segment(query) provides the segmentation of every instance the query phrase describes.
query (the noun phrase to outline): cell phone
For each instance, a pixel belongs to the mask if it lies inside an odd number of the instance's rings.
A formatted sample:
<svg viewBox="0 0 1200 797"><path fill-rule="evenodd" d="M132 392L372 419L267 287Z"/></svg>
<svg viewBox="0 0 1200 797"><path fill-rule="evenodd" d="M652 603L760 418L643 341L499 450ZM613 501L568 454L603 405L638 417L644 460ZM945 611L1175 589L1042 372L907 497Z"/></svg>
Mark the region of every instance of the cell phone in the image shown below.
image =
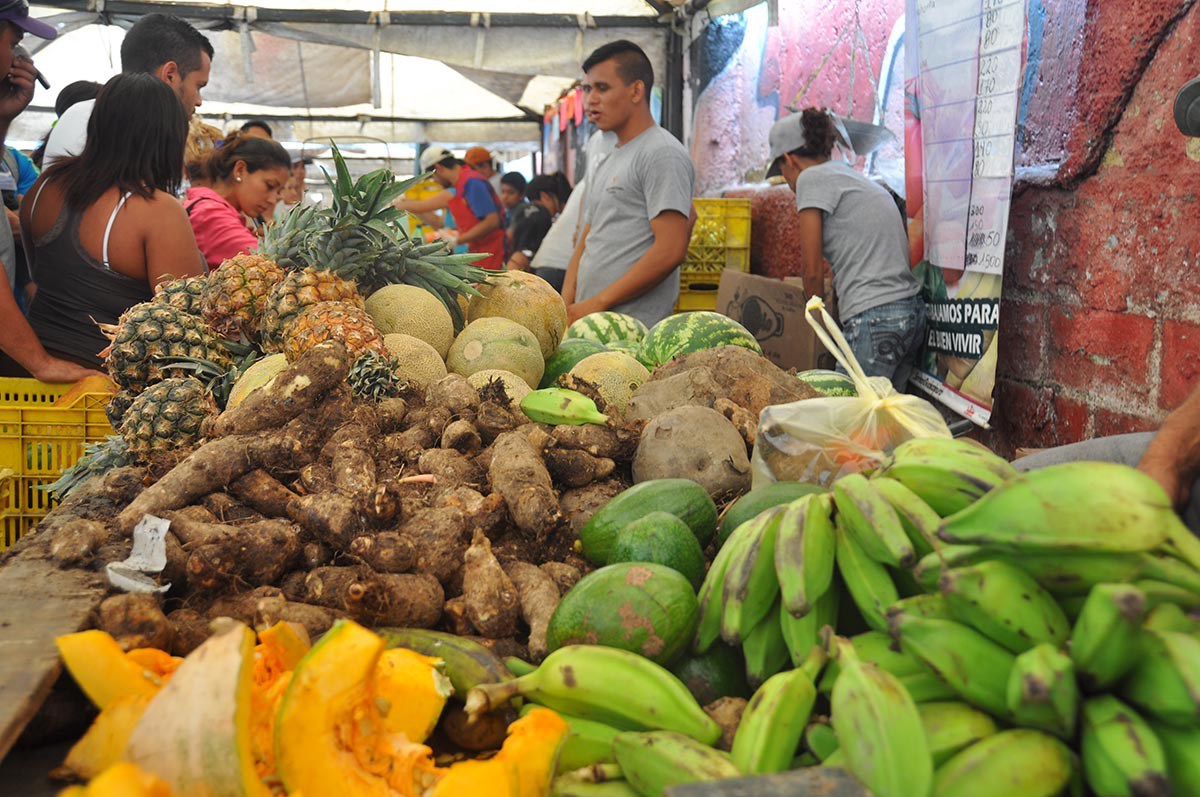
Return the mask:
<svg viewBox="0 0 1200 797"><path fill-rule="evenodd" d="M18 45L13 49L14 61L23 60L32 64L33 60L32 55L22 45ZM44 75L35 67L36 79L42 85L44 89L50 89L50 85Z"/></svg>

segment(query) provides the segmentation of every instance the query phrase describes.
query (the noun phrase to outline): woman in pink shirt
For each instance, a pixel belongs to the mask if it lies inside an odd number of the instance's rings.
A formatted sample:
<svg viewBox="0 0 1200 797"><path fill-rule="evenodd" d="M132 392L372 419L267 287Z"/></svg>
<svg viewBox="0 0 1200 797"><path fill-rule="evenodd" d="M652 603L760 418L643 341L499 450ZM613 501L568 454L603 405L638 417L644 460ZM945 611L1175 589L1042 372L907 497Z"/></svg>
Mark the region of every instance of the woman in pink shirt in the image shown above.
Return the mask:
<svg viewBox="0 0 1200 797"><path fill-rule="evenodd" d="M291 158L285 149L275 141L238 134L228 137L208 158L205 167L208 186L188 188L185 205L198 245L210 268L215 268L227 259L258 247L258 237L247 224L247 218L270 217L291 172Z"/></svg>

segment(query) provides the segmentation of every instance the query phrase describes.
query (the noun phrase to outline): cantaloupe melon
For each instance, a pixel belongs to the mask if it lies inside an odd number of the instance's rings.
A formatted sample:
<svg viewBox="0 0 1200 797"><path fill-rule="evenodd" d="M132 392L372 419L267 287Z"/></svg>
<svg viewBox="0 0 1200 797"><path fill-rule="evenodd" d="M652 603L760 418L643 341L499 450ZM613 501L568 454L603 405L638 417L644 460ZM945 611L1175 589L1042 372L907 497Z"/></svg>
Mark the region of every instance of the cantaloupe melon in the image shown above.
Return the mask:
<svg viewBox="0 0 1200 797"><path fill-rule="evenodd" d="M583 393L596 401L602 411L611 414L623 413L637 388L651 377L646 367L629 355L621 352L602 352L588 356L575 365L560 381L562 386Z"/></svg>
<svg viewBox="0 0 1200 797"><path fill-rule="evenodd" d="M549 358L558 347L567 327L567 311L561 295L546 281L530 273L521 271L505 271L490 278L489 283L478 287L483 296L473 297L469 303L467 321L490 317L501 317L517 322L532 332L538 339L543 359Z"/></svg>
<svg viewBox="0 0 1200 797"><path fill-rule="evenodd" d="M499 369L513 372L528 385L539 384L545 365L538 340L534 334L516 322L505 318L489 317L471 322L455 340L446 359L448 369L465 377L482 370Z"/></svg>
<svg viewBox="0 0 1200 797"><path fill-rule="evenodd" d="M493 398L487 391L496 388L490 387L497 379L499 383L498 388L507 398L507 403L513 410L519 410L521 400L532 391L529 385L524 382L521 378L512 372L499 369L487 369L475 373L467 378L468 383L480 393L481 399Z"/></svg>
<svg viewBox="0 0 1200 797"><path fill-rule="evenodd" d="M384 344L390 354L398 363L396 373L407 382L423 391L430 385L448 374L443 358L432 345L411 335L393 333L384 335Z"/></svg>
<svg viewBox="0 0 1200 797"><path fill-rule="evenodd" d="M405 285L388 285L374 292L366 301L366 310L382 334L403 334L415 337L431 345L444 360L454 338L454 324L449 312L436 296L420 287Z"/></svg>

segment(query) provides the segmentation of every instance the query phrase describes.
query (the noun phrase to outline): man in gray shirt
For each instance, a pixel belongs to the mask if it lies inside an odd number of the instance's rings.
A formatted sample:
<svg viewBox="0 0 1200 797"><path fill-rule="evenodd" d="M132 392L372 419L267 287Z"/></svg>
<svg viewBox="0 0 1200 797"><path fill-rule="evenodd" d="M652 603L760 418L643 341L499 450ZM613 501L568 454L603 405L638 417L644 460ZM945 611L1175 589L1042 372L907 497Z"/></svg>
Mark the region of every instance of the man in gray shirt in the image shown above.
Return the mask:
<svg viewBox="0 0 1200 797"><path fill-rule="evenodd" d="M585 111L599 129L616 133L617 147L593 174L588 175L588 193L582 210L584 227L568 266L563 291L570 321L596 311L613 310L630 314L649 326L671 314L679 293L679 265L686 255L695 169L684 146L654 121L648 102L653 84L653 69L644 52L635 44L621 40L600 47L584 62Z"/></svg>

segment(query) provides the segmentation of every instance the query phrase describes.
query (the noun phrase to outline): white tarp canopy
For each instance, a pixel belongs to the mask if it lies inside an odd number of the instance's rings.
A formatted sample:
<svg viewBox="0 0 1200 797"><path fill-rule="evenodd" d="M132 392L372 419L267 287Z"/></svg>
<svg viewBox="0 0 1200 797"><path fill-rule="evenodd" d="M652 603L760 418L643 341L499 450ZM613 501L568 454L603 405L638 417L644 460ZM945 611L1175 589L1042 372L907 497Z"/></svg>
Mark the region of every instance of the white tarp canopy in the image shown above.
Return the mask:
<svg viewBox="0 0 1200 797"><path fill-rule="evenodd" d="M10 141L40 140L53 121L52 108L59 89L77 80L103 81L120 71L119 49L125 30L143 14L161 10L189 19L206 33L215 48L213 71L199 112L217 125L258 116L278 125L284 137L298 142L356 135L388 143L492 144L513 153L537 149L542 111L579 77L579 63L594 48L619 37L634 40L646 50L660 76L664 69L668 28L662 21L669 6L660 0L441 0L435 12L428 0L268 0L252 8L223 3L104 0L51 0L51 5L33 6L34 15L58 27L61 35L49 44L29 36L26 43L53 88L39 90L29 111L18 118L9 134Z"/></svg>

